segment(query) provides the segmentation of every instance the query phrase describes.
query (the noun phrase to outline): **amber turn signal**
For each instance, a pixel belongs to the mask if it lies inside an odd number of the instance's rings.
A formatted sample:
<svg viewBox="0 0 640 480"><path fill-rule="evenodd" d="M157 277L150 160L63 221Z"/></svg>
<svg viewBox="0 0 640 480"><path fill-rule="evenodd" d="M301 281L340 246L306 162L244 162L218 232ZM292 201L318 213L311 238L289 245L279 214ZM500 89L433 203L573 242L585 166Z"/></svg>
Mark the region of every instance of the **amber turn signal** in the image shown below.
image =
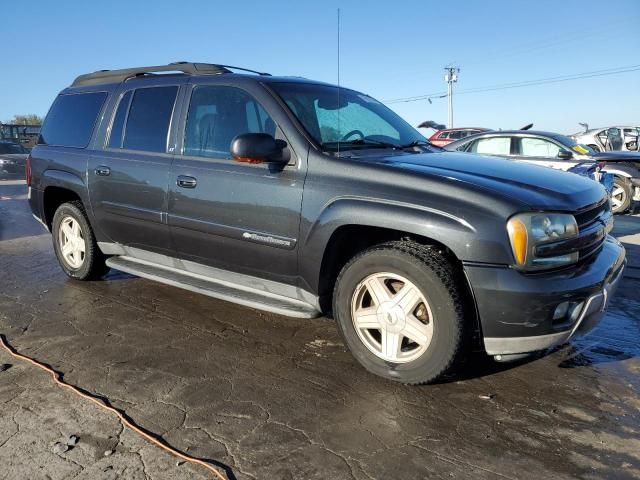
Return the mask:
<svg viewBox="0 0 640 480"><path fill-rule="evenodd" d="M259 164L264 162L264 160L260 158L249 157L235 156L234 155L234 160L241 163Z"/></svg>
<svg viewBox="0 0 640 480"><path fill-rule="evenodd" d="M508 221L507 227L514 255L517 265L521 266L525 265L528 246L528 234L526 226L520 218L513 218Z"/></svg>

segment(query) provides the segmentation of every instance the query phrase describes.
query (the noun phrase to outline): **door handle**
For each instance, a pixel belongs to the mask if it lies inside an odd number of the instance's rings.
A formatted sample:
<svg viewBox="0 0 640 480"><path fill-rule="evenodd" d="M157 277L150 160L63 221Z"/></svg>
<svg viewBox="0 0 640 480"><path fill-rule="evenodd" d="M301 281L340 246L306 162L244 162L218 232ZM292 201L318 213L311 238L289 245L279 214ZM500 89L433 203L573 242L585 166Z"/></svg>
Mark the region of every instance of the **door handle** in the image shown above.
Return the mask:
<svg viewBox="0 0 640 480"><path fill-rule="evenodd" d="M197 179L193 177L180 175L177 179L177 184L179 187L186 188L195 188L197 184Z"/></svg>
<svg viewBox="0 0 640 480"><path fill-rule="evenodd" d="M105 166L99 166L95 168L95 171L96 175L103 176L109 176L111 171L110 172L110 168Z"/></svg>

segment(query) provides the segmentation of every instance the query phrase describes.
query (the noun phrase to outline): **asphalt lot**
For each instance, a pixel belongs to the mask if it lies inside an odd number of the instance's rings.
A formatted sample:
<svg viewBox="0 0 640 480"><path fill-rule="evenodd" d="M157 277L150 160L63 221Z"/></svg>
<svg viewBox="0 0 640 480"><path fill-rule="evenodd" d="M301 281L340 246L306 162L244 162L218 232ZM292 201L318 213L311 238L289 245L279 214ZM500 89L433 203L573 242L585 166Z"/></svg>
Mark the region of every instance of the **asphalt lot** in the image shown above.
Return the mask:
<svg viewBox="0 0 640 480"><path fill-rule="evenodd" d="M432 386L408 387L378 379L359 367L341 344L331 319L298 320L260 312L113 271L102 281L83 283L69 280L58 267L48 233L32 218L26 202L26 185L17 181L0 181L0 330L15 348L64 372L65 380L104 396L140 424L182 451L218 462L231 479L353 479L494 478L499 479L580 478L640 478L640 215L617 217L614 233L627 247L630 265L605 319L595 331L543 357L516 364L497 364L477 356L460 376ZM55 385L45 373L0 351L0 363L13 365L0 374L0 479L213 478L202 469L182 463L121 427L116 418ZM71 434L80 437L77 445L66 452L55 452L55 442L64 442Z"/></svg>

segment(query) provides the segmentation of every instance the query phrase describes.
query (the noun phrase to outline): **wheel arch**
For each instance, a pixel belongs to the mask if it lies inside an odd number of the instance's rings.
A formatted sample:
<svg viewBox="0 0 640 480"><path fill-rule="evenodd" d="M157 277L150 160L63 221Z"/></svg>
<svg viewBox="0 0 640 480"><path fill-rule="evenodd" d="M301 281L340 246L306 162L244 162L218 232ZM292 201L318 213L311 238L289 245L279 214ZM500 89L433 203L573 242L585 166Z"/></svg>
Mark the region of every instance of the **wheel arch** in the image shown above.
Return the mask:
<svg viewBox="0 0 640 480"><path fill-rule="evenodd" d="M60 170L49 169L44 172L41 179L42 197L42 205L43 221L51 231L51 226L55 212L60 205L67 202L78 200L82 202L88 214L90 210L88 207L88 198L86 186L82 178L74 174Z"/></svg>
<svg viewBox="0 0 640 480"><path fill-rule="evenodd" d="M325 208L319 218L310 228L301 249L300 266L301 275L310 290L318 293L322 309L326 311L330 305L334 282L339 272L349 259L359 252L373 245L394 240L410 239L418 243L437 247L453 262L462 268L462 261L469 253L469 248L477 231L470 223L463 219L444 212L429 208L411 206L396 202L391 203L349 198L333 202Z"/></svg>

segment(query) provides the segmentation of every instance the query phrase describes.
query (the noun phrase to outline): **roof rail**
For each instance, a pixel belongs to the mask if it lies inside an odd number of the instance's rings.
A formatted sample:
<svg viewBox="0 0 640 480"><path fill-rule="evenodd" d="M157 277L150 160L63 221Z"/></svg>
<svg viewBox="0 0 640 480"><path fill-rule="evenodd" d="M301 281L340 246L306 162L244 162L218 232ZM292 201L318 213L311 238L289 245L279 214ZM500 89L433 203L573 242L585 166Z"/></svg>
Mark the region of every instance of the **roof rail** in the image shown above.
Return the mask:
<svg viewBox="0 0 640 480"><path fill-rule="evenodd" d="M268 75L268 74L238 67L233 67L222 65L203 63L179 62L175 62L167 65L129 68L128 69L108 70L102 70L91 73L78 76L71 85L72 87L96 85L110 83L118 83L123 82L129 79L152 73L161 72L180 72L190 75L213 75L225 73L232 73L230 68L237 70L245 71L262 75Z"/></svg>

